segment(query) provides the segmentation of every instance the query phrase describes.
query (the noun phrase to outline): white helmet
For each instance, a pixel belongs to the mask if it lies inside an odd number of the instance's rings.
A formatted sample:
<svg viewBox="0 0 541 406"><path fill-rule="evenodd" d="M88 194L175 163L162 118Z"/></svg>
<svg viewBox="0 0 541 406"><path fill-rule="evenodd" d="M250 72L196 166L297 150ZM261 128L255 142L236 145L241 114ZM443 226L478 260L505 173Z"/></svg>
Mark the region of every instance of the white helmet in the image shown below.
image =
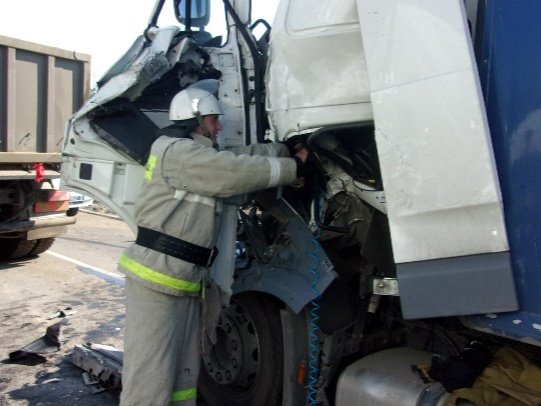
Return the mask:
<svg viewBox="0 0 541 406"><path fill-rule="evenodd" d="M189 86L175 95L171 102L169 114L170 121L179 121L212 114L220 115L224 114L215 95L217 93L219 84L218 80L211 79L207 79L195 83Z"/></svg>

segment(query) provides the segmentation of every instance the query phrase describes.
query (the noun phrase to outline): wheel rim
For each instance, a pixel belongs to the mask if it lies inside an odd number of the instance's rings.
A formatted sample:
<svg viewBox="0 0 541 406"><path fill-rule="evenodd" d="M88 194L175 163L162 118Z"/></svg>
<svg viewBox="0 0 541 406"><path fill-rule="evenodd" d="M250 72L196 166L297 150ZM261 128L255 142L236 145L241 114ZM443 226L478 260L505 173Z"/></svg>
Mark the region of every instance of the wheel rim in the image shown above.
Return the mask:
<svg viewBox="0 0 541 406"><path fill-rule="evenodd" d="M260 351L259 339L251 316L239 303L235 303L223 311L217 325L217 343L209 348L203 356L204 365L209 376L217 383L221 385L229 385L244 389L251 387L255 379L259 365Z"/></svg>

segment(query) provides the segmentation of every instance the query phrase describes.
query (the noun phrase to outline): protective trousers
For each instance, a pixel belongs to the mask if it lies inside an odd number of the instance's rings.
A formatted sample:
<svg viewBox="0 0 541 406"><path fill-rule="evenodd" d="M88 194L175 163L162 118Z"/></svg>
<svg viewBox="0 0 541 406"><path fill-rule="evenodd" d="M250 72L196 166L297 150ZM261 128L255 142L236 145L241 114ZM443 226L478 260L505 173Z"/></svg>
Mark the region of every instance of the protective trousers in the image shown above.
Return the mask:
<svg viewBox="0 0 541 406"><path fill-rule="evenodd" d="M126 281L126 311L123 368L122 375L123 385L120 404L124 406L154 406L169 405L196 406L196 390L200 361L199 348L200 326L201 298L188 296L172 296L148 288L128 277Z"/></svg>

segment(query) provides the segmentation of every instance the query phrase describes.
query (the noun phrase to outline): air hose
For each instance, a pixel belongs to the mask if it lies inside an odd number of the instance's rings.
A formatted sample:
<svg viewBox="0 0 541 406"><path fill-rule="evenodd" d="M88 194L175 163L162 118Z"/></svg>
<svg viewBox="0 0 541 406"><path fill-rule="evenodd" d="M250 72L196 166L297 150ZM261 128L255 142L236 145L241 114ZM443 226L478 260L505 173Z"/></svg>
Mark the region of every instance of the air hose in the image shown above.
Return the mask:
<svg viewBox="0 0 541 406"><path fill-rule="evenodd" d="M312 292L317 295L310 303L310 331L309 354L308 395L308 402L309 406L313 406L317 405L316 396L318 391L317 385L319 374L319 355L320 351L319 336L319 312L320 308L319 301L321 294L317 288L319 280L318 267L319 269L319 254L320 246L318 241L321 231L317 225L311 240L312 247L310 253L313 263L312 268L309 270L313 277L311 287Z"/></svg>

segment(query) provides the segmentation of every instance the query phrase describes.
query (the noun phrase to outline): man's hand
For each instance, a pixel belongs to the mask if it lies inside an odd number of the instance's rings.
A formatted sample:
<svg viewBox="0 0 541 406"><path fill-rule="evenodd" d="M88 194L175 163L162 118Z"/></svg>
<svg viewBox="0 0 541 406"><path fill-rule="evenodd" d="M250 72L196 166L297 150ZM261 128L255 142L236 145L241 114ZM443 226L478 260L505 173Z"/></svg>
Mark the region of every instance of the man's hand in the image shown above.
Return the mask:
<svg viewBox="0 0 541 406"><path fill-rule="evenodd" d="M289 186L296 188L300 188L304 187L305 183L306 167L306 163L309 157L309 151L304 146L300 146L296 153L293 155L293 159L295 159L297 167L297 180Z"/></svg>
<svg viewBox="0 0 541 406"><path fill-rule="evenodd" d="M302 162L303 164L306 163L307 160L309 155L309 151L304 147L300 148L302 149L297 150L297 151L294 156L299 158Z"/></svg>
<svg viewBox="0 0 541 406"><path fill-rule="evenodd" d="M294 189L299 189L303 188L306 184L306 181L304 177L302 177L295 180L295 181L287 185L290 187Z"/></svg>

